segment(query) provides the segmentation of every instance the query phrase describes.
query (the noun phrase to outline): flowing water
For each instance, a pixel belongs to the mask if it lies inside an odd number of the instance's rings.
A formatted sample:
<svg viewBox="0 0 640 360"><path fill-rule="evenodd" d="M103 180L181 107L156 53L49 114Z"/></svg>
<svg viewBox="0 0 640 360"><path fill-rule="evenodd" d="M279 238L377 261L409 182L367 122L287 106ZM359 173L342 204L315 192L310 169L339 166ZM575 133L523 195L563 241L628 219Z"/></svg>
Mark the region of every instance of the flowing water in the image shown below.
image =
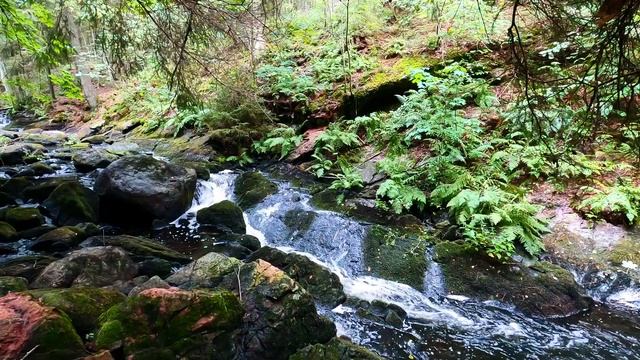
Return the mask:
<svg viewBox="0 0 640 360"><path fill-rule="evenodd" d="M379 300L402 307L408 313L402 329L360 317L355 308L345 305L331 309L320 306L319 311L334 321L340 334L389 358L446 359L549 359L553 358L574 359L640 359L640 319L633 310L640 298L640 292L632 288L624 290L615 296L604 300L622 305L622 310L599 303L589 314L564 319L544 320L525 316L498 302L478 302L459 296L447 296L438 265L432 261L425 275L425 289L420 291L403 284L367 275L364 268L361 244L371 226L337 213L315 209L310 203L310 194L287 183L280 183L278 192L244 213L249 233L259 238L263 244L288 252L297 252L326 267L339 276L348 297L368 301ZM194 233L198 226L194 216L197 210L225 199L234 200L233 185L236 173L226 172L213 175L209 181L200 181L192 208L173 224Z"/></svg>

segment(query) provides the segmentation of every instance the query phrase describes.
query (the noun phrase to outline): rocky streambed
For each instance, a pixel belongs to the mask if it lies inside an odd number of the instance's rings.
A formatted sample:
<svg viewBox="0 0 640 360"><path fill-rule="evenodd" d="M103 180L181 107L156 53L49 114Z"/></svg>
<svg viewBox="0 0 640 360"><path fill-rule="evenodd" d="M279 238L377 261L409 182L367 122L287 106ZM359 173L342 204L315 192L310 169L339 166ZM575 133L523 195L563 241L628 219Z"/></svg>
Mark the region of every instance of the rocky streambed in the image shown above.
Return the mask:
<svg viewBox="0 0 640 360"><path fill-rule="evenodd" d="M640 325L633 296L636 274L627 253L634 254L634 238L625 238L618 262L598 256L591 260L563 255L572 246L551 247L548 261L519 258L508 264L498 264L453 240L434 239L434 230L412 216L398 216L378 210L363 199L336 206L336 195L287 165L260 169L223 170L196 151L170 152L164 140L129 139L121 132L81 133L82 142L60 131L37 130L2 131L9 140L0 151L0 346L0 359L144 359L148 358L225 359L361 359L394 358L443 359L550 358L635 359L640 357ZM566 239L579 231L551 234Z"/></svg>

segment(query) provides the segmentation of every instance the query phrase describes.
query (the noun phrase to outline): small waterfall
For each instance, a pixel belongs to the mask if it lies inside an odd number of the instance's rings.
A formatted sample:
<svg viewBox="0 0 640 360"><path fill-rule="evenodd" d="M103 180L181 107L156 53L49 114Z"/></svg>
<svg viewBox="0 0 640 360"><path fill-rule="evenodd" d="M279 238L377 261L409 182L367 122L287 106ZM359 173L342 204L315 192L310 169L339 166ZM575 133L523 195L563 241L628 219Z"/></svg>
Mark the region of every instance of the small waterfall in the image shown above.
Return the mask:
<svg viewBox="0 0 640 360"><path fill-rule="evenodd" d="M9 109L0 109L0 129L2 129L8 125L11 121L11 119L9 115Z"/></svg>
<svg viewBox="0 0 640 360"><path fill-rule="evenodd" d="M404 284L372 276L364 268L362 245L369 226L337 213L315 209L310 203L310 196L286 183L280 183L278 191L244 213L248 233L259 238L262 244L303 255L338 275L348 297L371 302L377 300L399 306L407 312L407 318L401 328L360 317L357 309L346 304L330 309L319 306L318 310L334 321L339 333L390 358L414 358L418 359L441 358L482 358L524 358L539 359L556 358L579 359L640 359L640 349L635 337L627 334L640 332L640 324L616 316L609 312L597 312L579 322L535 319L516 312L510 306L494 301L479 302L459 295L446 295L440 266L432 260L425 274L424 292ZM198 182L197 193L191 208L173 224L187 224L192 231L198 230L195 215L198 210L223 200L234 200L233 185L237 174L225 172L212 175L210 180ZM612 294L607 301L636 305L640 304L640 291L631 290ZM425 256L432 258L428 250Z"/></svg>

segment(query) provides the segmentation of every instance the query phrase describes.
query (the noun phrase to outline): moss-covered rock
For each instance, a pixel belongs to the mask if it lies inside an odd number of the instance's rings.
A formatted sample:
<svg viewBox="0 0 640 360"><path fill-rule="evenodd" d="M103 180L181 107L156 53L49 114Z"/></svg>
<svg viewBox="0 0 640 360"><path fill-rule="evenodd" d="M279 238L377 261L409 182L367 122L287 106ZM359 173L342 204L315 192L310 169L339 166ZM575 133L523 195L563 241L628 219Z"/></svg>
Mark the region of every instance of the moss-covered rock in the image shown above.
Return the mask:
<svg viewBox="0 0 640 360"><path fill-rule="evenodd" d="M366 237L363 242L363 251L365 266L374 274L383 278L404 283L418 289L422 289L424 285L424 275L428 265L425 253L427 246L427 241L423 237L416 233L410 233L401 231L397 229L387 228L378 225L374 225L369 230Z"/></svg>
<svg viewBox="0 0 640 360"><path fill-rule="evenodd" d="M33 186L33 181L26 177L13 177L7 180L0 180L0 191L10 195L14 199L20 199L29 187Z"/></svg>
<svg viewBox="0 0 640 360"><path fill-rule="evenodd" d="M35 176L40 176L54 173L55 171L51 166L44 162L39 161L30 165L29 166L29 167L33 172Z"/></svg>
<svg viewBox="0 0 640 360"><path fill-rule="evenodd" d="M251 146L253 140L251 134L245 130L234 128L230 128L226 129L219 129L213 130L208 133L209 138L207 143L216 151L227 156L240 154Z"/></svg>
<svg viewBox="0 0 640 360"><path fill-rule="evenodd" d="M0 298L0 359L60 360L76 359L86 354L82 341L74 329L69 318L64 313L42 304L25 294L13 293Z"/></svg>
<svg viewBox="0 0 640 360"><path fill-rule="evenodd" d="M77 181L76 177L56 177L51 179L41 180L34 184L32 184L24 189L24 197L27 199L38 201L38 202L43 201L59 186L64 183Z"/></svg>
<svg viewBox="0 0 640 360"><path fill-rule="evenodd" d="M45 220L44 218L38 209L33 207L15 207L7 210L5 216L5 221L12 225L16 230L23 230L36 227L43 224Z"/></svg>
<svg viewBox="0 0 640 360"><path fill-rule="evenodd" d="M382 360L383 358L372 352L360 346L339 338L334 338L325 344L316 344L305 347L289 357L289 360Z"/></svg>
<svg viewBox="0 0 640 360"><path fill-rule="evenodd" d="M8 166L19 164L27 162L26 158L33 155L42 153L45 149L43 145L32 143L18 143L14 144L8 145L0 147L0 161L3 165Z"/></svg>
<svg viewBox="0 0 640 360"><path fill-rule="evenodd" d="M151 258L158 258L173 262L182 263L187 263L191 261L190 257L182 254L156 242L146 238L126 235L118 235L114 236L93 236L86 239L81 245L82 247L103 246L115 246L124 249L131 254L134 260L140 261Z"/></svg>
<svg viewBox="0 0 640 360"><path fill-rule="evenodd" d="M283 221L286 226L293 232L304 233L310 228L314 221L316 217L317 213L313 211L307 211L300 209L293 209L288 211L284 214Z"/></svg>
<svg viewBox="0 0 640 360"><path fill-rule="evenodd" d="M0 221L0 243L9 242L16 240L18 234L17 233L16 229L10 224L6 222L2 221Z"/></svg>
<svg viewBox="0 0 640 360"><path fill-rule="evenodd" d="M590 308L592 300L585 295L575 281L571 273L556 265L543 261L537 261L528 266L523 264L502 264L494 261L463 243L455 242L441 242L434 247L434 260L441 264L447 290L451 294L459 294L473 297L483 300L498 300L513 304L518 309L526 314L543 317L554 317L571 315Z"/></svg>
<svg viewBox="0 0 640 360"><path fill-rule="evenodd" d="M96 222L98 219L99 202L97 194L92 190L85 187L78 182L67 182L58 186L42 204L55 222L59 225L74 225L85 222Z"/></svg>
<svg viewBox="0 0 640 360"><path fill-rule="evenodd" d="M90 149L85 151L75 154L72 159L75 168L80 172L88 172L100 168L106 168L110 164L118 159L118 156L111 153L103 149Z"/></svg>
<svg viewBox="0 0 640 360"><path fill-rule="evenodd" d="M226 291L211 292L207 291L187 291L175 289L149 289L110 309L100 317L100 329L96 336L96 346L100 349L115 349L121 347L125 356L135 359L158 358L211 358L214 353L216 359L233 358L232 331L240 326L243 310L236 296Z"/></svg>
<svg viewBox="0 0 640 360"><path fill-rule="evenodd" d="M241 265L239 271L228 274L220 286L232 290L241 297L246 314L243 318L243 323L236 341L240 358L259 359L285 359L298 349L311 344L328 342L336 333L335 325L329 320L318 315L315 306L312 296L281 270L262 260Z"/></svg>
<svg viewBox="0 0 640 360"><path fill-rule="evenodd" d="M117 281L127 281L133 279L137 273L137 267L125 251L120 248L109 246L91 247L71 252L69 255L48 265L32 284L32 288L55 288L78 287L98 287L111 285Z"/></svg>
<svg viewBox="0 0 640 360"><path fill-rule="evenodd" d="M0 276L6 276L23 277L30 281L34 279L52 262L56 260L55 258L49 256L37 255L26 255L5 260L0 262Z"/></svg>
<svg viewBox="0 0 640 360"><path fill-rule="evenodd" d="M61 310L68 315L77 331L81 336L93 332L97 329L99 316L113 306L124 301L127 297L118 291L105 288L93 288L85 287L83 288L53 289L30 290L27 293L44 304Z"/></svg>
<svg viewBox="0 0 640 360"><path fill-rule="evenodd" d="M238 204L241 208L246 209L260 202L269 195L274 194L277 190L277 185L272 182L258 172L247 172L242 174L236 179L234 192L238 199Z"/></svg>
<svg viewBox="0 0 640 360"><path fill-rule="evenodd" d="M28 283L27 279L20 277L4 276L0 276L0 297L5 295L10 292L17 292L27 290Z"/></svg>
<svg viewBox="0 0 640 360"><path fill-rule="evenodd" d="M302 255L293 253L285 253L279 250L269 247L263 247L252 254L247 260L253 260L262 259L282 270L290 277L296 281L306 289L318 301L329 306L334 307L345 301L346 297L341 283L339 277L328 269L314 262L308 258Z"/></svg>
<svg viewBox="0 0 640 360"><path fill-rule="evenodd" d="M81 229L73 226L64 226L50 231L38 237L35 242L31 245L31 249L35 251L61 251L69 249L80 243L84 238L85 234Z"/></svg>
<svg viewBox="0 0 640 360"><path fill-rule="evenodd" d="M192 202L197 180L195 171L145 155L123 157L111 164L98 175L95 184L95 190L100 196L101 214L105 220L126 225L150 224L155 219L173 221L188 209Z"/></svg>
<svg viewBox="0 0 640 360"><path fill-rule="evenodd" d="M196 217L197 220L200 225L206 228L211 228L223 232L227 231L232 233L243 234L246 232L246 226L243 215L242 209L232 202L225 199L224 201L220 202L198 211Z"/></svg>
<svg viewBox="0 0 640 360"><path fill-rule="evenodd" d="M211 288L217 286L227 274L231 273L238 270L242 263L241 261L218 253L212 252L198 259L182 268L166 279L169 284L176 285L185 288L200 288L198 287Z"/></svg>
<svg viewBox="0 0 640 360"><path fill-rule="evenodd" d="M640 266L640 239L632 238L625 238L620 241L614 245L612 249L606 255L606 259L611 263L618 266L622 265L625 261L633 263Z"/></svg>

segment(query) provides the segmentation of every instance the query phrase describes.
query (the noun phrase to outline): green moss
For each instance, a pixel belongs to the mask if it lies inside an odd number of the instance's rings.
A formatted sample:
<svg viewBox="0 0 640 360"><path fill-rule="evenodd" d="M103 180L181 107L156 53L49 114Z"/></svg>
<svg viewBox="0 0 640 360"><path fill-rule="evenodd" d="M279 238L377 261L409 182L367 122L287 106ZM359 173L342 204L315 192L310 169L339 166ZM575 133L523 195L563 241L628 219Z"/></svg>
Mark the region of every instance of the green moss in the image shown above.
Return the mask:
<svg viewBox="0 0 640 360"><path fill-rule="evenodd" d="M491 299L513 304L520 310L525 313L536 316L564 316L571 315L589 308L591 304L591 300L583 294L573 278L572 274L558 266L544 261L535 262L531 265L519 264L507 264L499 263L461 242L442 242L435 245L434 250L434 260L440 263L445 280L445 285L449 293L474 297L483 300Z"/></svg>
<svg viewBox="0 0 640 360"><path fill-rule="evenodd" d="M238 205L244 209L248 208L258 203L268 196L276 192L277 190L277 185L270 181L268 179L258 172L246 172L239 176L235 183L234 193L238 196Z"/></svg>
<svg viewBox="0 0 640 360"><path fill-rule="evenodd" d="M27 293L41 301L45 304L59 309L65 312L70 318L77 331L81 334L86 334L92 332L97 328L99 316L114 305L124 301L126 298L123 294L115 290L99 288L69 288L67 289L52 289L32 290Z"/></svg>
<svg viewBox="0 0 640 360"><path fill-rule="evenodd" d="M204 291L176 291L158 295L139 295L130 298L125 302L110 309L100 317L101 326L96 339L96 347L108 349L119 343L123 343L125 355L149 353L150 349L169 350L173 353L185 355L191 351L210 347L206 334L222 333L240 326L243 310L238 300L232 293L225 291L214 292Z"/></svg>
<svg viewBox="0 0 640 360"><path fill-rule="evenodd" d="M334 338L326 344L316 344L305 347L289 357L289 360L381 360L382 358L376 354L362 347L345 340Z"/></svg>
<svg viewBox="0 0 640 360"><path fill-rule="evenodd" d="M60 185L54 190L44 202L43 206L49 211L56 222L62 225L75 225L82 222L96 222L98 219L98 197L94 192L86 188L77 182L68 182Z"/></svg>
<svg viewBox="0 0 640 360"><path fill-rule="evenodd" d="M84 356L86 353L81 339L74 329L69 318L63 313L59 313L58 316L50 317L37 328L26 347L27 351L31 349L37 349L27 358L37 360L62 360L73 359Z"/></svg>
<svg viewBox="0 0 640 360"><path fill-rule="evenodd" d="M242 209L232 202L227 200L225 200L200 210L196 215L198 223L201 225L212 227L221 230L229 230L234 233L243 234L246 232L246 226L244 221Z"/></svg>
<svg viewBox="0 0 640 360"><path fill-rule="evenodd" d="M418 289L422 289L424 285L424 275L427 268L427 260L425 254L427 243L426 239L414 234L403 233L396 230L376 225L374 225L369 230L363 244L364 259L366 267L373 273L384 278L404 283Z"/></svg>
<svg viewBox="0 0 640 360"><path fill-rule="evenodd" d="M5 295L10 292L15 292L27 290L28 283L26 279L21 277L5 276L0 276L0 297Z"/></svg>
<svg viewBox="0 0 640 360"><path fill-rule="evenodd" d="M411 70L431 66L436 64L436 60L422 57L404 57L396 61L391 67L384 67L384 66L377 68L376 72L366 79L362 85L361 91L368 91L376 89L385 84L399 81L405 78L410 74Z"/></svg>
<svg viewBox="0 0 640 360"><path fill-rule="evenodd" d="M606 259L614 265L621 265L625 261L629 261L634 263L640 265L640 242L636 239L629 238L625 238L616 244L613 248L609 253L605 255Z"/></svg>
<svg viewBox="0 0 640 360"><path fill-rule="evenodd" d="M0 243L5 242L9 242L15 240L17 236L17 232L15 228L11 225L9 223L2 221L0 221Z"/></svg>
<svg viewBox="0 0 640 360"><path fill-rule="evenodd" d="M40 212L37 208L25 207L20 207L16 208L12 208L6 211L5 220L12 225L15 229L19 230L23 230L35 227L40 225L44 223L44 218Z"/></svg>

